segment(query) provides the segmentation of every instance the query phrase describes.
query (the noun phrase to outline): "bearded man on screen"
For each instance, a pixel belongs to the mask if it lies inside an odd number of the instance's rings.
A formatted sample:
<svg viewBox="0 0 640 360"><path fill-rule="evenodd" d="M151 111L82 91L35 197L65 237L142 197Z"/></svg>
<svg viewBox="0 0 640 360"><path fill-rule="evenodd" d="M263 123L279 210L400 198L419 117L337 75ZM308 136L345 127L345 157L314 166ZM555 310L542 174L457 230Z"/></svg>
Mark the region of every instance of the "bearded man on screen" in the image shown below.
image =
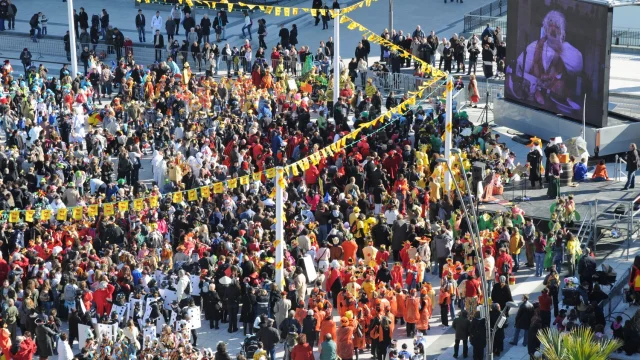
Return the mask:
<svg viewBox="0 0 640 360"><path fill-rule="evenodd" d="M569 94L569 79L583 71L583 57L580 51L566 41L566 23L565 16L557 10L551 10L543 19L540 39L529 44L524 52L518 57L516 74L520 75L529 80L531 85L529 94L534 94L535 101L542 106L548 101L547 96L552 95L558 99L567 99Z"/></svg>

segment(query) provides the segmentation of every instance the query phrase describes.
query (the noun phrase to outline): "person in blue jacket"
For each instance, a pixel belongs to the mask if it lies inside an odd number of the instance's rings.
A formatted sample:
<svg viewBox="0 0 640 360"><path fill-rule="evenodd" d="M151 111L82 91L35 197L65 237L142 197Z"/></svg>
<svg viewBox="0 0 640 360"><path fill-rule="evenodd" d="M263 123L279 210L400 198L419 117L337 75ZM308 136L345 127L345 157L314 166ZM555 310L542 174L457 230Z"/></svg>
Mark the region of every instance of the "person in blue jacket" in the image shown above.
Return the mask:
<svg viewBox="0 0 640 360"><path fill-rule="evenodd" d="M585 158L583 158L578 162L574 165L573 173L574 171L574 176L573 180L579 182L585 181L587 178L587 173L588 171Z"/></svg>

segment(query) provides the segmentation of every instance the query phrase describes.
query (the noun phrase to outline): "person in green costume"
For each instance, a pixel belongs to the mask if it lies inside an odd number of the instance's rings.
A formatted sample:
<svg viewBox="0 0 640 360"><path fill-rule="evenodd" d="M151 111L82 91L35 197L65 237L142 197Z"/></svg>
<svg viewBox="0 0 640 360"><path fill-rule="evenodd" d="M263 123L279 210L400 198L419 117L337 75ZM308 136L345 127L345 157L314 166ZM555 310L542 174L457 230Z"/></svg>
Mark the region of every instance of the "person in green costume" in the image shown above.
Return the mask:
<svg viewBox="0 0 640 360"><path fill-rule="evenodd" d="M493 225L491 216L486 212L484 214L480 216L478 223L479 232L480 231L487 230L491 230L493 229Z"/></svg>
<svg viewBox="0 0 640 360"><path fill-rule="evenodd" d="M553 233L548 234L547 244L545 248L544 270L551 268L551 267L553 263L553 250L555 242L555 238L553 237Z"/></svg>

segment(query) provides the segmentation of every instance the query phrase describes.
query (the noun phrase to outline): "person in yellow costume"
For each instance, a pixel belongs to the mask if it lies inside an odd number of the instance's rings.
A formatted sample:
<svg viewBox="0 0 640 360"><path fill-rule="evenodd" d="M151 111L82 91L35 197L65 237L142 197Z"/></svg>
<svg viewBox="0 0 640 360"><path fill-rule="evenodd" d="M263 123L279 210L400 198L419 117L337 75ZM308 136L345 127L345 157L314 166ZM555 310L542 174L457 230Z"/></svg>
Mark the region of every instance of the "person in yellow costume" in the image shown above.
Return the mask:
<svg viewBox="0 0 640 360"><path fill-rule="evenodd" d="M362 288L369 299L371 297L372 293L376 288L375 281L372 275L367 275L366 280L362 283Z"/></svg>
<svg viewBox="0 0 640 360"><path fill-rule="evenodd" d="M184 85L188 85L190 81L192 74L189 63L187 62L185 62L183 66L182 82Z"/></svg>
<svg viewBox="0 0 640 360"><path fill-rule="evenodd" d="M368 240L367 242L367 246L363 249L364 262L366 266L374 267L378 264L375 261L378 250L373 246L373 242L372 240Z"/></svg>
<svg viewBox="0 0 640 360"><path fill-rule="evenodd" d="M372 97L377 91L377 89L375 85L373 85L373 80L372 78L368 78L367 80L367 84L365 88L365 92L368 97Z"/></svg>

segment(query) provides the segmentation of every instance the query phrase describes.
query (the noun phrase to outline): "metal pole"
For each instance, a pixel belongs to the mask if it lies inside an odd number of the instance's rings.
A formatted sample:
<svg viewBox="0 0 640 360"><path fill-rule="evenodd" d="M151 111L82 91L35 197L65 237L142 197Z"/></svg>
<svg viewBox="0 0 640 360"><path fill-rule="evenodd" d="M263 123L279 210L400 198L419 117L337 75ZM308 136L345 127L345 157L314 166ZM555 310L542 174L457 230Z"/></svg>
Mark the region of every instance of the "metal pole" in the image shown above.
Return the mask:
<svg viewBox="0 0 640 360"><path fill-rule="evenodd" d="M284 275L283 261L284 257L284 234L283 207L284 203L283 194L284 189L280 186L281 180L280 180L284 175L284 169L281 167L277 167L276 170L275 184L276 192L276 229L275 252L275 261L276 265L275 282L278 289L283 291Z"/></svg>
<svg viewBox="0 0 640 360"><path fill-rule="evenodd" d="M394 15L393 12L393 0L389 0L389 32L391 33L393 30L393 25L394 27L393 20Z"/></svg>
<svg viewBox="0 0 640 360"><path fill-rule="evenodd" d="M594 215L593 231L594 247L593 251L595 256L596 250L596 244L598 240L597 226L598 210L598 201L596 198L594 208L595 208Z"/></svg>
<svg viewBox="0 0 640 360"><path fill-rule="evenodd" d="M634 202L632 199L629 206L630 216L629 233L627 241L627 254L626 258L627 262L629 260L630 244L632 240L633 235L635 226L634 225Z"/></svg>
<svg viewBox="0 0 640 360"><path fill-rule="evenodd" d="M587 96L586 92L584 96L583 109L583 124L582 137L586 142L586 100Z"/></svg>
<svg viewBox="0 0 640 360"><path fill-rule="evenodd" d="M487 289L488 289L487 284L486 276L484 269L482 254L482 249L480 241L479 232L478 232L473 240L479 248L476 248L477 266L481 266L479 271L483 289L483 305L485 312L485 323L487 335L490 339L487 345L487 357L489 360L493 360L493 336L491 332L489 317L489 307ZM456 180L451 171L451 167L448 167L448 172L453 182L457 194L461 201L461 205L464 213L467 224L470 229L478 229L477 224L477 217L474 221L475 227L472 227L464 201L462 201L462 197ZM448 159L449 164L452 159Z"/></svg>
<svg viewBox="0 0 640 360"><path fill-rule="evenodd" d="M335 10L334 27L334 42L333 67L334 71L333 74L334 78L333 87L333 106L334 112L337 103L340 90L340 59L339 55L340 51L340 39L339 35L340 33L339 29L340 25L340 14L339 10Z"/></svg>
<svg viewBox="0 0 640 360"><path fill-rule="evenodd" d="M451 155L452 121L452 103L453 101L452 86L449 86L449 82L452 82L452 78L449 76L447 79L446 89L447 87L446 98L446 111L445 134L445 151L444 155L447 160L447 168L450 168L451 164ZM445 185L445 193L449 193L451 189L451 176L450 172L446 172L444 181Z"/></svg>
<svg viewBox="0 0 640 360"><path fill-rule="evenodd" d="M71 54L71 66L72 78L76 77L78 73L78 68L76 46L76 38L77 34L75 34L74 20L73 7L73 0L67 0L68 19L69 29L70 52Z"/></svg>

